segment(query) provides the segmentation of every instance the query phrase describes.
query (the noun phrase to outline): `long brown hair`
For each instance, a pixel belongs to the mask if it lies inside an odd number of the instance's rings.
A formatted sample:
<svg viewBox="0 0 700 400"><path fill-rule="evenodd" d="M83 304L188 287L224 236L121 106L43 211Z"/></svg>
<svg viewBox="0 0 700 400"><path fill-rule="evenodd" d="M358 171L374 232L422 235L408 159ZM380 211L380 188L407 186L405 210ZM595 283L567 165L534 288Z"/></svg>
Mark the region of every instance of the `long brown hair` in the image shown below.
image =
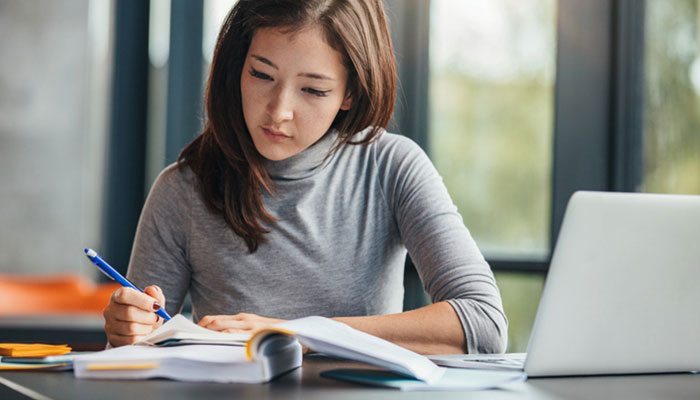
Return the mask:
<svg viewBox="0 0 700 400"><path fill-rule="evenodd" d="M234 232L244 240L250 252L254 252L269 230L264 227L275 220L264 208L262 202L263 189L273 194L272 182L264 166L264 159L255 148L243 117L240 82L243 65L253 36L257 29L273 27L289 32L295 32L309 26L318 26L323 30L327 43L342 55L348 72L347 90L352 100L351 109L339 112L330 127L339 133L333 152L345 144L366 144L374 141L389 122L393 111L396 88L396 71L390 36L381 0L239 0L227 16L217 40L205 96L205 128L180 154L178 161L180 167L189 166L197 177L198 188L210 210L223 216ZM351 141L352 137L367 127L372 128L357 141Z"/></svg>

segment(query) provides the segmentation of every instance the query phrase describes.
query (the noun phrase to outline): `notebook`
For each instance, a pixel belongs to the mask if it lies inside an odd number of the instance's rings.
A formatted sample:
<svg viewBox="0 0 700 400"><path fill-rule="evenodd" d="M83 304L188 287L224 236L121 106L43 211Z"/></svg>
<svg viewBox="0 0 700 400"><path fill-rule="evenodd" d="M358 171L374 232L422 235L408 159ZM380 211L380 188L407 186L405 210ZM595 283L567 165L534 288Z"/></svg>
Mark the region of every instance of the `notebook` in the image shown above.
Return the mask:
<svg viewBox="0 0 700 400"><path fill-rule="evenodd" d="M681 372L700 370L700 312L700 244L700 196L597 192L582 191L574 194L568 203L524 360L524 370L529 377ZM506 368L517 369L517 357L510 355L450 355L430 357L436 364L450 366L499 368L498 364L509 364ZM487 358L495 358L502 361L490 364Z"/></svg>

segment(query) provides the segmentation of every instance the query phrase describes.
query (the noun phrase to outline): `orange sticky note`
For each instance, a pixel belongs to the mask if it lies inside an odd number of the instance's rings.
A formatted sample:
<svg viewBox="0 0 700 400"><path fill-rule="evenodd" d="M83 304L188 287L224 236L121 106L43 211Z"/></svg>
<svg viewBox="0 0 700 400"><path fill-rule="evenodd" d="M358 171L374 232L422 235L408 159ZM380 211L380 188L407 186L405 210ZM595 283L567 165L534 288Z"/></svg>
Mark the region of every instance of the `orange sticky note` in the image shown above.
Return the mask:
<svg viewBox="0 0 700 400"><path fill-rule="evenodd" d="M56 355L61 355L69 353L72 349L66 345L31 344L21 343L0 343L0 356L23 357L40 357Z"/></svg>

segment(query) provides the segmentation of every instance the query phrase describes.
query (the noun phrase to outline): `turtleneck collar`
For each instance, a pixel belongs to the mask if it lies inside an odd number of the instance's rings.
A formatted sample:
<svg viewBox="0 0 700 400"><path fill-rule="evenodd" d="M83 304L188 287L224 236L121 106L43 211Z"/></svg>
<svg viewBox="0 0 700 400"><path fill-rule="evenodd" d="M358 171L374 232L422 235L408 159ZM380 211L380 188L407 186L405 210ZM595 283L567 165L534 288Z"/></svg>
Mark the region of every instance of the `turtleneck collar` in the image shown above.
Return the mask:
<svg viewBox="0 0 700 400"><path fill-rule="evenodd" d="M329 131L315 143L306 149L295 155L279 161L265 160L264 163L270 177L274 180L293 180L305 178L314 174L317 169L322 166L326 157L330 151L337 137L337 132L333 131Z"/></svg>

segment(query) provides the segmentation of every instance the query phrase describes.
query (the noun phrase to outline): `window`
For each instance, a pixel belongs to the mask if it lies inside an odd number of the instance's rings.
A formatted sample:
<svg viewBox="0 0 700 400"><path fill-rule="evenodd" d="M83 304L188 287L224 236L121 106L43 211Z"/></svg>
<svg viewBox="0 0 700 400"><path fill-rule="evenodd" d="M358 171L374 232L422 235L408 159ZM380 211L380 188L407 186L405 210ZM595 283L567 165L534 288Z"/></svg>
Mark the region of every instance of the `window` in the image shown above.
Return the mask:
<svg viewBox="0 0 700 400"><path fill-rule="evenodd" d="M551 176L554 87L556 4L553 0L497 1L433 0L431 4L430 39L430 89L429 152L433 160L479 247L492 264L497 260L547 260L550 250ZM544 279L542 274L495 272L510 322L510 351L525 351Z"/></svg>
<svg viewBox="0 0 700 400"><path fill-rule="evenodd" d="M698 0L647 0L645 23L645 94L644 111L645 119L643 139L643 190L648 192L667 193L700 193L700 33L698 26L700 19L700 9Z"/></svg>
<svg viewBox="0 0 700 400"><path fill-rule="evenodd" d="M223 22L236 0L203 0L199 2L187 1L151 0L149 14L149 76L148 151L145 190L148 191L157 176L167 164L174 162L180 150L196 136L202 126L203 114L202 102L205 83L207 79L217 37ZM179 21L174 27L170 25L173 18ZM177 45L171 46L170 40L177 40ZM201 15L201 22L195 19ZM183 43L185 37L191 39Z"/></svg>
<svg viewBox="0 0 700 400"><path fill-rule="evenodd" d="M494 1L434 0L432 6L430 53L430 153L465 221L487 258L527 258L546 259L549 251L551 149L552 145L555 44L555 2L550 0Z"/></svg>

